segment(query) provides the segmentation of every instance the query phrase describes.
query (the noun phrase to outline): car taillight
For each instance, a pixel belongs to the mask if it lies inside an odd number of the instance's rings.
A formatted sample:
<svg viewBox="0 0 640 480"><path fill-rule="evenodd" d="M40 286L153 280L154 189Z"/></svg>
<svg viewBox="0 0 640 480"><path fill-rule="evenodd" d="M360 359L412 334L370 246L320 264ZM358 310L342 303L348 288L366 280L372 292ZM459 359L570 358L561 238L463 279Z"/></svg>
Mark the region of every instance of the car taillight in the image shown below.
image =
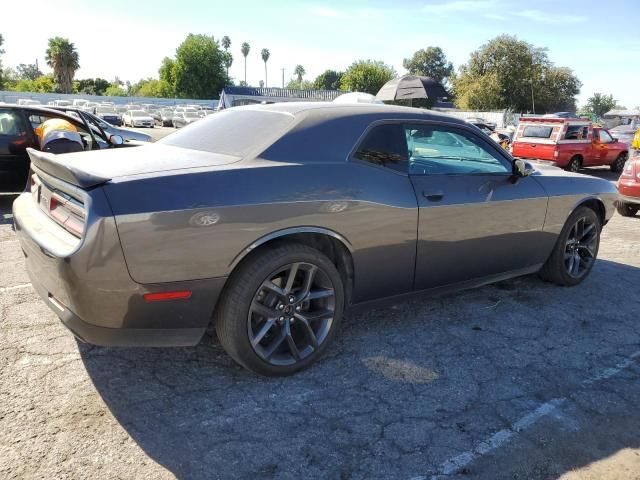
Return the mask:
<svg viewBox="0 0 640 480"><path fill-rule="evenodd" d="M84 231L85 214L83 205L70 197L66 197L54 192L52 193L49 205L49 215L65 229L77 237L81 237Z"/></svg>
<svg viewBox="0 0 640 480"><path fill-rule="evenodd" d="M559 154L559 150L555 149L554 152L553 158L554 157L556 159L558 158Z"/></svg>

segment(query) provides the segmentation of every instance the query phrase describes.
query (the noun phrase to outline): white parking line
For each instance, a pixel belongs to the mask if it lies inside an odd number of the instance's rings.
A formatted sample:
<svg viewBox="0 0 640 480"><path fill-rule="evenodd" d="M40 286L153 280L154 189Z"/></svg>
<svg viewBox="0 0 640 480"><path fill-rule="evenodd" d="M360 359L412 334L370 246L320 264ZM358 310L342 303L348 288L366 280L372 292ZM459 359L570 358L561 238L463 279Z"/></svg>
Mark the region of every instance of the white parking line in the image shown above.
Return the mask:
<svg viewBox="0 0 640 480"><path fill-rule="evenodd" d="M25 283L27 284L22 284L14 286L0 288L0 293L10 292L10 291L22 289L32 287L32 283Z"/></svg>
<svg viewBox="0 0 640 480"><path fill-rule="evenodd" d="M430 478L433 480L438 480L458 472L475 460L509 442L521 432L529 428L542 418L550 414L566 401L566 397L551 400L542 404L528 414L522 417L508 428L501 430L479 443L472 449L445 460L440 466L437 473ZM606 369L582 382L582 387L588 387L596 382L610 378L630 366L640 355L640 351L637 351L613 367ZM426 480L425 476L414 476L411 480Z"/></svg>

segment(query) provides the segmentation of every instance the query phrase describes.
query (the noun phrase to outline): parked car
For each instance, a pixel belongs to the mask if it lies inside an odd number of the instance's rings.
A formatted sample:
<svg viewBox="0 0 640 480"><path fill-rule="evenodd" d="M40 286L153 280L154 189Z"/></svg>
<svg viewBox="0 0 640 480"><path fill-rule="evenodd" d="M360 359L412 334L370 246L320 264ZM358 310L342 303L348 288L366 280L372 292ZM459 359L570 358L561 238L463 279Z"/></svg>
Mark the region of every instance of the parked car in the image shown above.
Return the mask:
<svg viewBox="0 0 640 480"><path fill-rule="evenodd" d="M27 99L19 99L17 102L18 105L41 105L41 102L37 100Z"/></svg>
<svg viewBox="0 0 640 480"><path fill-rule="evenodd" d="M120 114L111 106L98 106L96 108L95 115L101 119L111 124L111 125L118 126L122 125L122 118Z"/></svg>
<svg viewBox="0 0 640 480"><path fill-rule="evenodd" d="M286 376L308 366L324 352L334 337L346 308L361 307L383 299L399 301L409 294L441 293L535 272L559 285L577 285L589 275L597 256L601 229L613 215L617 191L609 181L515 159L466 122L421 109L370 104L280 103L227 109L145 147L104 152L54 156L32 151L33 191L22 194L12 205L16 230L34 288L71 331L87 342L103 345L162 346L198 344L212 317L222 346L238 363L260 374ZM55 183L57 194L67 196L73 204L59 212L73 217L72 225L60 224L45 201ZM407 139L413 137L416 149L410 150Z"/></svg>
<svg viewBox="0 0 640 480"><path fill-rule="evenodd" d="M84 110L71 107L49 107L80 118L86 122L87 124L96 126L107 134L110 135L118 135L122 137L125 143L134 142L148 142L152 141L151 135L137 131L125 128L117 127L111 124L91 113Z"/></svg>
<svg viewBox="0 0 640 480"><path fill-rule="evenodd" d="M123 114L122 119L122 123L124 126L139 127L145 127L154 128L154 120L148 113L143 110L129 110Z"/></svg>
<svg viewBox="0 0 640 480"><path fill-rule="evenodd" d="M100 105L96 102L88 102L80 108L83 108L81 109L87 111L93 114L95 114L96 108Z"/></svg>
<svg viewBox="0 0 640 480"><path fill-rule="evenodd" d="M640 156L636 156L627 162L618 181L617 185L620 196L617 205L617 210L620 215L627 217L635 216L640 208Z"/></svg>
<svg viewBox="0 0 640 480"><path fill-rule="evenodd" d="M172 119L172 124L174 128L180 128L195 122L201 119L200 115L196 111L192 110L187 110L183 112L176 112Z"/></svg>
<svg viewBox="0 0 640 480"><path fill-rule="evenodd" d="M608 165L613 172L621 172L629 155L629 146L613 138L605 128L593 126L590 121L582 119L547 118L543 117L520 119L512 145L512 154L516 157L528 159L534 159L551 162L557 166L575 172L585 167Z"/></svg>
<svg viewBox="0 0 640 480"><path fill-rule="evenodd" d="M61 118L70 122L76 127L82 138L86 150L106 148L119 145L123 140L119 137L110 135L96 127L90 125L80 119L50 108L33 106L3 105L0 109L0 193L13 193L23 191L27 183L30 164L26 149L33 148L39 149L39 142L34 129L49 118Z"/></svg>
<svg viewBox="0 0 640 480"><path fill-rule="evenodd" d="M172 119L173 121L174 114L173 110L164 108L166 109L157 110L153 117L156 125L163 126L173 126Z"/></svg>
<svg viewBox="0 0 640 480"><path fill-rule="evenodd" d="M465 119L468 123L477 124L481 124L485 125L493 131L495 131L497 127L497 125L495 122L491 122L487 120L482 117L470 117Z"/></svg>

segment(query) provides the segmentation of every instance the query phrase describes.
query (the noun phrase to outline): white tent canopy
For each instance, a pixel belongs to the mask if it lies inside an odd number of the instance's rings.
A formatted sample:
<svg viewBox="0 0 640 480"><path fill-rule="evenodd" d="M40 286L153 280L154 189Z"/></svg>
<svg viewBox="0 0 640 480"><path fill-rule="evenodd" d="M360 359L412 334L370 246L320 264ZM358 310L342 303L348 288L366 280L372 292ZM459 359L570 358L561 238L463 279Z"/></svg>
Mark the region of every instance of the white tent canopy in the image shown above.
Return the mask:
<svg viewBox="0 0 640 480"><path fill-rule="evenodd" d="M362 92L349 92L351 93L346 93L339 96L332 101L335 103L351 104L356 103L368 103L383 104L383 102L376 99L374 95Z"/></svg>

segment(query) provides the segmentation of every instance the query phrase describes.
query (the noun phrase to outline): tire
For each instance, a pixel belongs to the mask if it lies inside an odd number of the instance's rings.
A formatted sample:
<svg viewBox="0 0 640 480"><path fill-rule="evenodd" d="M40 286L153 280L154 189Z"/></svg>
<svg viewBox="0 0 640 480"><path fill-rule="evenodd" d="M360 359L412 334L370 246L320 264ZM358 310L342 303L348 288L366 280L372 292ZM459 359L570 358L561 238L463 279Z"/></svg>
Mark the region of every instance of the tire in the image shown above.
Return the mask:
<svg viewBox="0 0 640 480"><path fill-rule="evenodd" d="M632 217L636 215L639 209L639 207L626 203L621 202L617 202L616 209L621 216L626 217Z"/></svg>
<svg viewBox="0 0 640 480"><path fill-rule="evenodd" d="M628 153L624 152L617 157L617 159L610 166L610 170L617 173L622 172L623 169L628 158Z"/></svg>
<svg viewBox="0 0 640 480"><path fill-rule="evenodd" d="M563 286L575 286L582 282L589 274L595 263L599 247L600 236L602 225L599 217L595 211L588 207L580 206L568 218L558 238L550 256L540 271L539 276L545 280ZM589 248L577 247L573 237L577 238L581 235L573 229L581 219L595 228L593 242ZM576 255L578 255L578 272L569 273L568 264L575 267L575 263L571 263L571 255L576 262ZM590 229L585 236L592 234ZM583 234L588 229L583 227ZM580 270L585 262L584 269ZM588 258L592 259L587 264Z"/></svg>
<svg viewBox="0 0 640 480"><path fill-rule="evenodd" d="M576 173L582 168L582 159L578 156L574 156L570 161L565 168L565 170L570 171Z"/></svg>
<svg viewBox="0 0 640 480"><path fill-rule="evenodd" d="M344 289L340 274L330 260L320 252L308 246L296 243L283 243L276 246L257 252L246 259L231 276L214 314L216 332L222 346L237 363L258 374L268 376L287 376L308 367L319 358L331 343L338 329L344 310ZM306 295L295 287L302 285L309 278L313 279L313 284ZM292 289L287 290L292 270L295 281ZM297 299L309 298L313 294L317 299L304 302ZM280 293L263 285L274 285L280 289ZM266 305L270 306L264 316L259 313ZM322 287L315 285L319 281Z"/></svg>

